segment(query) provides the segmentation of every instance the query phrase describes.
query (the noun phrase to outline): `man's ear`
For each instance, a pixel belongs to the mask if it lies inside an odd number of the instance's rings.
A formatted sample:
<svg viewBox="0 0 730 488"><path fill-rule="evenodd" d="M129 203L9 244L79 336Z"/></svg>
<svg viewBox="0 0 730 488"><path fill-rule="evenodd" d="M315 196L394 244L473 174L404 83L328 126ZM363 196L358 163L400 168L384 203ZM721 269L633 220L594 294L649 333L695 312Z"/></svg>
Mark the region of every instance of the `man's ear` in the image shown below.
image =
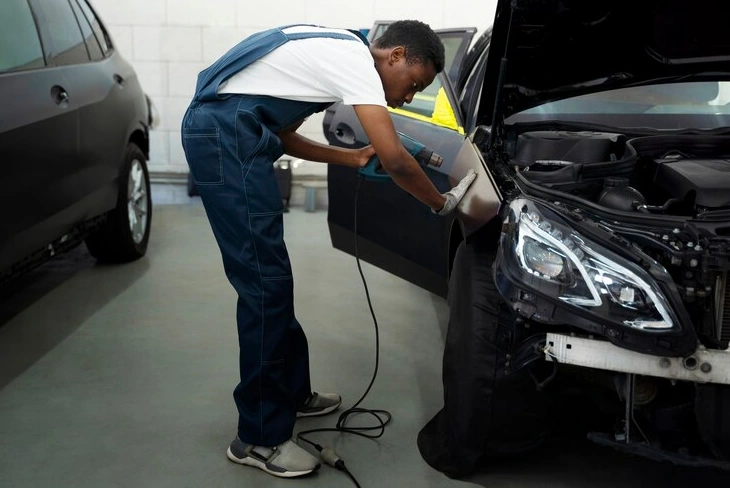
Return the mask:
<svg viewBox="0 0 730 488"><path fill-rule="evenodd" d="M402 46L396 46L398 47L392 48L389 56L389 60L390 64L396 63L402 59L404 59L406 54L406 49Z"/></svg>

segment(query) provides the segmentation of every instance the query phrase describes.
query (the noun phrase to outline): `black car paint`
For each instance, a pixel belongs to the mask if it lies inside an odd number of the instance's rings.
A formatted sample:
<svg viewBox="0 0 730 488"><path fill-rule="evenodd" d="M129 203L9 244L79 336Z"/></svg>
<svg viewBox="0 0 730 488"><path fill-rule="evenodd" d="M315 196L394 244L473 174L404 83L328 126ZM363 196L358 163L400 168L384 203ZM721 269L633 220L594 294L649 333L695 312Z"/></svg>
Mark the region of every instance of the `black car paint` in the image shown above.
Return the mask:
<svg viewBox="0 0 730 488"><path fill-rule="evenodd" d="M17 272L23 272L26 261L31 260L34 265L53 254L42 250L67 235L79 241L87 232L86 227L116 207L120 190L118 182L126 146L131 142L137 143L148 158L149 144L150 106L132 67L113 46L104 59L77 64L55 66L46 46L47 67L0 73L0 104L4 107L0 119L0 155L4 176L0 181L0 274L6 280Z"/></svg>
<svg viewBox="0 0 730 488"><path fill-rule="evenodd" d="M499 152L513 150L516 134L530 130L591 130L591 125L563 124L553 121L540 122L541 114L531 114L529 120L519 114L507 119L509 130L505 131L502 119L489 130L483 125L473 125L492 119L484 113L486 100L493 99L487 110L493 110L514 98L509 91L502 93L495 85L500 75L493 65L504 68L504 52L495 58L491 38L505 35L505 22L511 19L507 5L531 5L531 2L500 2L494 32L484 34L490 42L476 44L466 58L456 85L462 89L455 95L449 94L450 100L462 115L467 133L471 133L471 140L482 149L491 173L504 185L509 200L522 194L540 198L566 201L589 210L598 218L635 225L685 226L687 219L674 216L655 215L649 216L603 208L588 201L529 182L519 172L514 179L503 170L511 163ZM384 219L360 219L358 230L361 254L365 259L417 285L444 296L454 251L462 238L458 225L448 221L439 222L422 216L425 210L416 203L405 204L410 199L391 182L377 187L377 199L362 192L359 204L361 215L382 215L382 208L404 208L404 213ZM331 168L329 180L330 214L329 223L334 247L352 254L354 249L352 197L356 178L347 169ZM450 131L394 114L393 118L399 130L427 144L456 144L463 139ZM626 340L626 333L614 334L614 341L620 345L623 340L628 348L641 350L641 344L655 344L643 349L647 352L681 355L689 352L696 337L687 332L681 341L667 340L660 344L638 332L638 339ZM342 119L349 119L349 107L334 106L329 111L323 128L331 144L342 145L336 136L336 128ZM712 118L716 124L728 116L699 114L690 118L692 125L702 128ZM546 92L546 101L583 92L584 86ZM657 127L675 129L676 120L647 113L646 120L657 121ZM658 131L635 129L632 137L654 137ZM626 116L608 114L607 122L626 120ZM454 153L446 151L444 171ZM498 225L493 225L495 244L499 239ZM516 278L513 292L507 293L511 297L519 292ZM531 100L538 100L540 94L528 91ZM558 74L546 81L565 81ZM493 103L503 95L507 100ZM358 128L351 131L359 138ZM688 134L692 135L698 132L690 130ZM399 196L390 198L390 192Z"/></svg>
<svg viewBox="0 0 730 488"><path fill-rule="evenodd" d="M449 254L449 240L441 237L450 233L455 219L437 216L421 203L403 191L391 181L383 182L361 181L357 172L345 167L329 166L328 171L328 187L336 187L338 195L348 195L347 200L337 197L337 204L329 205L328 220L332 241L336 248L354 250L354 223L356 205L358 216L359 251L363 259L412 281L437 294L446 296L446 281L444 271L449 265L441 258ZM457 153L462 138L455 132L453 138L433 137L442 144L428 146L444 158ZM413 130L413 122L403 117L394 117L395 126L404 133L439 132L438 128L421 125L420 130ZM426 168L426 172L436 187L442 191L449 191L448 179L443 172L445 168ZM393 215L386 221L368 218L369 215L379 215L385 208L393 210Z"/></svg>
<svg viewBox="0 0 730 488"><path fill-rule="evenodd" d="M721 0L698 0L692 3L681 0L595 0L588 2L577 0L499 0L493 25L494 41L488 57L483 93L498 95L482 97L479 109L479 124L491 125L516 113L538 105L587 93L624 87L688 80L717 79L717 73L726 72L730 49L724 16L719 15L725 5ZM682 32L681 36L673 36L672 32Z"/></svg>
<svg viewBox="0 0 730 488"><path fill-rule="evenodd" d="M355 245L354 224L356 206L358 213L358 251L363 259L414 283L440 296L446 296L448 271L455 252L453 243L461 241L461 232L453 216L444 218L435 214L392 182L360 182L357 172L349 168L330 165L328 169L328 183L330 203L328 213L328 223L333 247L354 254ZM450 187L447 175L455 157L462 145L464 136L458 132L392 112L392 117L396 130L408 134L418 134L418 140L445 159L440 168L427 168L426 173L439 190L447 192ZM357 148L367 144L367 138L351 106L335 104L326 110L323 122L324 134L330 144L342 147ZM454 107L453 83L459 83L463 75L461 69L466 61L473 60L467 49L475 32L473 28L437 30L441 36L461 37L461 46L456 50L452 63L438 76ZM380 214L385 209L391 209L393 213L388 220L371 219L366 216ZM484 43L476 43L484 48Z"/></svg>
<svg viewBox="0 0 730 488"><path fill-rule="evenodd" d="M530 56L539 51L540 43L523 43L531 32L544 32L546 22L529 12L516 15L518 34L510 52L505 39L513 7L549 13L552 9L570 18L571 10L591 12L611 4L625 10L607 23L616 27L614 35L595 42L604 47L617 35L626 35L616 46L625 46L637 30L627 32L619 21L637 12L637 19L627 19L630 26L647 17L654 7L676 7L676 12L663 18L678 20L696 10L705 16L717 13L718 2L691 4L674 2L605 2L500 0L494 34L498 42L475 55L472 83L457 86L459 106L470 140L478 147L507 204L518 198L538 202L563 217L576 219L568 226L604 245L630 269L645 271L669 302L679 326L668 332L633 330L607 320L598 320L560 303L555 296L540 296L536 279L527 279L517 269L505 241L498 247L501 232L510 233L505 211L461 249L480 245L493 246L497 252L494 275L500 298L513 314L505 332L530 332L534 338L516 346L515 361L524 349L530 359L543 364L545 356L544 331L609 340L620 347L662 357L689 357L699 346L723 351L730 336L730 323L723 318L721 341L711 336L695 321L700 306L687 297L691 286L683 282L730 271L730 211L726 208L707 209L698 215L667 215L622 211L599 206L586 198L533 182L523 171L515 170L514 144L520 134L530 131L618 131L637 140L645 159L656 157L655 150L690 147L699 158L730 157L727 114L701 113L678 118L656 114L605 114L597 125L596 118L573 113L567 122L538 114L511 114L518 109L610 87L650 84L654 78L666 83L691 72L708 60L699 58L680 64L671 59L657 72L640 65L631 77L605 73L605 84L582 84L580 64L563 60L550 67L535 59L541 78L531 67ZM730 470L730 448L726 426L730 391L727 385L694 383L647 377L659 393L658 401L637 405L625 385L637 375L610 372L602 378L603 371L567 366L559 368L570 389L590 377L590 387L580 391L587 397L599 393L595 414L615 409L605 429L612 433L588 435L597 442L641 455L693 466L715 466ZM374 263L425 288L420 269L407 257L408 269L398 262L398 243L387 239L396 223L403 226L410 216L387 214L372 195L360 204L370 207L370 226L357 228L362 243L379 242L379 248L372 247ZM478 299L494 302L494 297L468 295L471 289L449 295L452 315L470 317L470 311L484 309ZM467 362L469 370L484 370L496 357L489 344L482 344ZM342 188L329 186L330 208L351 205L353 185ZM421 228L414 224L408 231L421 237L420 248L409 253L420 253L435 239L448 240L452 236L448 230L436 235L421 235ZM587 53L592 48L589 36L582 38L585 44L574 50L553 49L552 58ZM614 68L620 65L621 50L605 51L617 57L600 66L604 59L600 55L588 68ZM591 23L572 23L557 34L567 38L591 27ZM648 438L629 440L628 433L637 416ZM336 232L353 231L349 228L332 230L334 246L351 253L354 239L335 241ZM455 283L486 260L464 264L454 272ZM729 79L726 62L720 71L693 79ZM429 265L442 273L448 260L443 252ZM492 393L491 385L466 383L466 390ZM405 133L428 144L417 127ZM673 265L665 269L653 258L660 254ZM672 236L681 236L684 247L675 251ZM544 91L532 90L530 83L546 83ZM696 37L705 40L721 31L715 30ZM479 323L465 323L464 330L478 329ZM489 433L481 432L473 442L482 442ZM451 371L460 357L443 366ZM508 364L509 375L517 372L514 364ZM450 383L444 389L454 391L460 388ZM714 60L703 66L720 66Z"/></svg>

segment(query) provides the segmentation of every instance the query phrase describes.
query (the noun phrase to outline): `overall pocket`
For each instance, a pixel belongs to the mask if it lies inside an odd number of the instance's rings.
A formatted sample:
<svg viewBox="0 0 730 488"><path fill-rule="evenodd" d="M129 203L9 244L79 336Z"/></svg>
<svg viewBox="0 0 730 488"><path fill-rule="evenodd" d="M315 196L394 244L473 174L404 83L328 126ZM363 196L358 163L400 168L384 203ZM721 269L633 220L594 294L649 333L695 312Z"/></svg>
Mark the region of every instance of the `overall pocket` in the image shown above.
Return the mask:
<svg viewBox="0 0 730 488"><path fill-rule="evenodd" d="M183 135L183 148L195 183L199 185L221 185L224 183L223 174L223 166L220 136L220 131L218 127L204 128L195 128L185 127L182 129Z"/></svg>

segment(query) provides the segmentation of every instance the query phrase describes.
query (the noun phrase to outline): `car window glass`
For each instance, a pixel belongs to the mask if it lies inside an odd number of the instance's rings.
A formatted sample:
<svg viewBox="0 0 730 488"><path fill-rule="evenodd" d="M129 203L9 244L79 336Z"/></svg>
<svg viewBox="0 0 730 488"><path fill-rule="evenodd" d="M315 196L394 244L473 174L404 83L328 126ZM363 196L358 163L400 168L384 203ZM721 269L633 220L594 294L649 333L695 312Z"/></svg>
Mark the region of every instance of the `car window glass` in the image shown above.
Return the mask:
<svg viewBox="0 0 730 488"><path fill-rule="evenodd" d="M525 114L589 114L618 113L637 114L652 113L684 113L688 114L705 113L730 113L730 106L726 95L730 82L686 82L669 84L644 86L625 88L589 94L549 103L524 111Z"/></svg>
<svg viewBox="0 0 730 488"><path fill-rule="evenodd" d="M88 51L92 61L98 61L103 59L104 55L98 40L89 22L76 1L77 0L71 0L71 4L80 26L85 40Z"/></svg>
<svg viewBox="0 0 730 488"><path fill-rule="evenodd" d="M452 70L452 66L456 57L460 50L464 41L464 33L437 33L443 44L445 49L445 64L444 71L449 75L454 83L458 74L458 66ZM377 23L371 32L369 40L372 42L381 37L390 25L390 22L386 23Z"/></svg>
<svg viewBox="0 0 730 488"><path fill-rule="evenodd" d="M430 123L455 130L460 130L455 114L446 94L439 76L434 79L432 84L422 91L415 94L411 103L405 104L401 107L397 109L389 109L394 113L407 116Z"/></svg>
<svg viewBox="0 0 730 488"><path fill-rule="evenodd" d="M456 79L459 71L458 66L453 66L454 61L464 41L462 34L448 35L440 35L439 36L445 48L445 65L444 70L448 75L452 83L456 83Z"/></svg>
<svg viewBox="0 0 730 488"><path fill-rule="evenodd" d="M57 66L89 62L89 57L79 25L70 5L67 0L30 0L32 6L39 23L43 45L49 56L49 64Z"/></svg>
<svg viewBox="0 0 730 488"><path fill-rule="evenodd" d="M719 81L699 81L629 87L588 94L547 103L512 115L506 119L504 123L547 121L584 122L619 128L634 127L665 129L706 129L727 128L730 115L730 82Z"/></svg>
<svg viewBox="0 0 730 488"><path fill-rule="evenodd" d="M464 88L460 94L459 104L461 108L461 112L465 118L464 123L467 128L472 128L476 125L477 109L481 102L483 81L485 68L488 55L489 43L484 47L483 54L470 71L464 83ZM494 96L494 94L487 93L483 96Z"/></svg>
<svg viewBox="0 0 730 488"><path fill-rule="evenodd" d="M31 10L26 0L3 0L0 4L0 72L15 71L43 67L45 63L42 49Z"/></svg>
<svg viewBox="0 0 730 488"><path fill-rule="evenodd" d="M101 23L88 4L86 0L77 0L86 17L90 23L105 56L112 49L112 45L106 32L102 26Z"/></svg>
<svg viewBox="0 0 730 488"><path fill-rule="evenodd" d="M372 42L381 36L386 31L390 24L390 22L385 22L381 23L376 23L374 29L370 32L369 41Z"/></svg>

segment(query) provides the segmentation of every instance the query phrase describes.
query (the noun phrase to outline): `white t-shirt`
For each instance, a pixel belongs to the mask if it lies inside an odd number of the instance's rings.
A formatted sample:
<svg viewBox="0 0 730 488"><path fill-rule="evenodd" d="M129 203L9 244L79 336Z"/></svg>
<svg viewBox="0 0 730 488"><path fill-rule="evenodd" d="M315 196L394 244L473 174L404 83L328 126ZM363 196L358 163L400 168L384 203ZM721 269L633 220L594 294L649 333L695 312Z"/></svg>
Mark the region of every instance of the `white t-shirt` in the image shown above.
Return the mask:
<svg viewBox="0 0 730 488"><path fill-rule="evenodd" d="M381 80L374 66L373 58L367 46L352 33L345 30L330 29L307 26L296 26L284 30L285 33L308 32L338 32L352 37L356 40L325 38L308 38L289 41L228 79L218 89L218 94L240 94L263 95L299 101L318 102L342 102L348 105L372 105L387 106Z"/></svg>

